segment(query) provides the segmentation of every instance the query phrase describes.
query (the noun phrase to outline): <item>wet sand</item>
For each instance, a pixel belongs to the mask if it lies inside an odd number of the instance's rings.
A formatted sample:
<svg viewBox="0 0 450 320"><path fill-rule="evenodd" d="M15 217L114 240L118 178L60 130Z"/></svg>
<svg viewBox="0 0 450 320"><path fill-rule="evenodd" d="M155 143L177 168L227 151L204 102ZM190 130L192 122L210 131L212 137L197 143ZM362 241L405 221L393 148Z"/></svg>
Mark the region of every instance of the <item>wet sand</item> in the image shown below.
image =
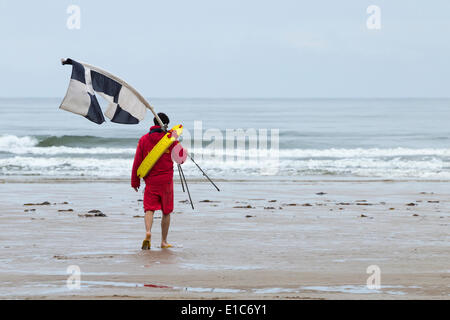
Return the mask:
<svg viewBox="0 0 450 320"><path fill-rule="evenodd" d="M168 240L176 246L171 249L160 249L160 212L155 215L151 251L141 251L140 246L145 233L142 206L142 192L135 193L126 182L30 183L0 183L2 203L0 210L0 298L53 299L117 298L150 299L246 299L450 299L450 182L331 181L283 182L279 181L241 182L220 182L222 192L218 193L208 183L200 182L189 184L196 208L193 212L189 204L180 202L187 199L179 184L175 184L175 206ZM381 269L381 289L373 290L366 288L367 268L375 264ZM81 269L81 289L71 289L66 287L67 267L75 264Z"/></svg>

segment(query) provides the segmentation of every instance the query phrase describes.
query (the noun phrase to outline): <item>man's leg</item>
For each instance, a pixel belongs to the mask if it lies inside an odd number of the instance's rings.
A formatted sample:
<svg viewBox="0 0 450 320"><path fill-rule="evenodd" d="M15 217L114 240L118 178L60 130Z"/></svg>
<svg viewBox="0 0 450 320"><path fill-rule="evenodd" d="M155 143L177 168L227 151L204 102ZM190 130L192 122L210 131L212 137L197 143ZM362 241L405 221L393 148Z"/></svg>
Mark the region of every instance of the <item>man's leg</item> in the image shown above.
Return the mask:
<svg viewBox="0 0 450 320"><path fill-rule="evenodd" d="M145 216L144 218L145 222L146 234L145 240L150 240L151 238L151 231L153 220L154 211L150 211L150 210L145 212Z"/></svg>
<svg viewBox="0 0 450 320"><path fill-rule="evenodd" d="M162 237L161 246L162 248L171 246L167 243L167 239L170 223L170 214L162 214L161 225Z"/></svg>

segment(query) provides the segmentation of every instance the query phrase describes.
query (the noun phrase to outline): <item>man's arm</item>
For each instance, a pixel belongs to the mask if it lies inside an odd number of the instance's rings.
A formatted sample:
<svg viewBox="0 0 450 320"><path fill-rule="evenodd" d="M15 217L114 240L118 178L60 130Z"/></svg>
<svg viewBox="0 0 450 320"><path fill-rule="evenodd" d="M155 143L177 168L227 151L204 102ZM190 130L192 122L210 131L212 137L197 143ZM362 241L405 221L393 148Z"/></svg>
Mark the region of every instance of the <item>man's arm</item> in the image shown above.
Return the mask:
<svg viewBox="0 0 450 320"><path fill-rule="evenodd" d="M140 186L140 179L137 175L137 171L139 167L143 160L141 142L140 140L137 146L133 164L132 172L131 177L131 185L137 192L137 190Z"/></svg>

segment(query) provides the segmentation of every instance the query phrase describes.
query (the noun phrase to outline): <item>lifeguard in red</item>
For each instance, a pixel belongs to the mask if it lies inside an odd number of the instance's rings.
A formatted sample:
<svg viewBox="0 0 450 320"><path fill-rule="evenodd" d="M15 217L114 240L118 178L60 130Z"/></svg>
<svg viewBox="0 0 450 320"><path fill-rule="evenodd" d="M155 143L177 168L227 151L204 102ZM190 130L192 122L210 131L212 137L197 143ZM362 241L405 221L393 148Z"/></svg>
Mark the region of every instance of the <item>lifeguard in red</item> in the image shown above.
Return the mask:
<svg viewBox="0 0 450 320"><path fill-rule="evenodd" d="M153 215L156 210L161 210L163 214L161 220L161 248L169 248L173 246L167 242L167 237L170 224L170 214L173 210L174 206L173 181L173 158L178 163L183 163L187 156L187 150L178 145L178 141L175 141L154 165L144 179L146 185L143 202L145 214L144 219L146 231L146 236L142 244L142 250L149 250L151 247L151 230L153 222ZM149 133L141 137L137 147L132 170L131 181L131 185L134 190L138 191L140 184L140 179L137 175L137 171L142 162L154 147L166 133L161 128L157 123L161 122L165 125L169 125L169 119L167 115L163 113L158 113L159 121L155 117L153 121L155 125L151 127ZM172 159L172 150L177 147L178 152Z"/></svg>
<svg viewBox="0 0 450 320"><path fill-rule="evenodd" d="M162 210L163 214L170 214L173 210L173 161L171 155L172 150L179 142L175 141L155 164L144 179L146 186L144 194L144 211L150 211ZM140 188L140 180L137 175L137 171L140 165L147 155L166 133L162 130L160 126L156 125L151 127L149 133L141 137L138 144L133 165L131 181L132 188Z"/></svg>

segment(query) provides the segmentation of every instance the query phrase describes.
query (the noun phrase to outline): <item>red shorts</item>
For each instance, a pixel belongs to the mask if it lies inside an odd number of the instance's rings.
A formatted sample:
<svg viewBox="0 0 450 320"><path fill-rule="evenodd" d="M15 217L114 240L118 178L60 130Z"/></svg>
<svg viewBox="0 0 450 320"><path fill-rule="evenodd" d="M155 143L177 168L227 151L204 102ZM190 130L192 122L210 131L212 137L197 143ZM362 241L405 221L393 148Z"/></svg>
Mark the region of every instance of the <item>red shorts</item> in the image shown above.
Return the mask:
<svg viewBox="0 0 450 320"><path fill-rule="evenodd" d="M174 205L173 184L173 180L170 180L170 182L159 182L151 183L147 184L145 189L143 202L144 206L144 211L151 211L162 210L163 214L168 214L172 212Z"/></svg>

